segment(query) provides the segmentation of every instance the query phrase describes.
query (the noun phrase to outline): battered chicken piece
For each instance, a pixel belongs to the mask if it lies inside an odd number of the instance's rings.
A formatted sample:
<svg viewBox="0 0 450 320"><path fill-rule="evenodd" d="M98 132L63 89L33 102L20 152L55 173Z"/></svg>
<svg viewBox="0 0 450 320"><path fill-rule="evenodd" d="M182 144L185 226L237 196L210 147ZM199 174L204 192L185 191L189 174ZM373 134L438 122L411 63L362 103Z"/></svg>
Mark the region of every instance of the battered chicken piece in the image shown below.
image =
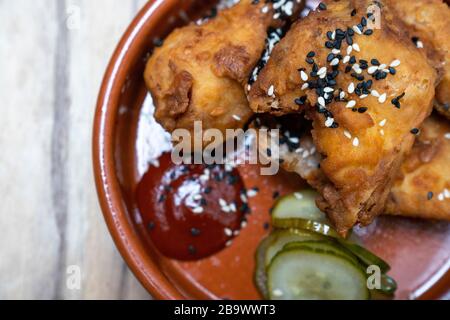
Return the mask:
<svg viewBox="0 0 450 320"><path fill-rule="evenodd" d="M386 208L384 214L427 219L450 220L450 124L442 117L435 114L424 121L419 134L410 153L406 157L403 163L389 195ZM285 138L279 148L278 158L282 160L280 164L284 170L296 173L311 185L320 185L325 177L319 167L321 157L316 151L310 132L304 128L300 131L298 127L278 121L282 126L283 135ZM270 144L263 136L258 141L260 150L266 150ZM267 120L263 127L274 129L275 125L267 125ZM288 139L294 137L296 145L291 144Z"/></svg>
<svg viewBox="0 0 450 320"><path fill-rule="evenodd" d="M431 112L437 78L437 74L422 52L415 47L400 21L386 21L384 17L385 10L390 10L378 1L375 5L381 8L381 29L372 29L367 26L368 20L367 10L373 3L367 0L349 0L345 1L326 1L327 9L316 11L294 25L273 51L271 58L249 93L250 105L255 112L268 111L276 115L305 110L308 116L313 122L313 138L318 150L324 158L321 162L321 170L328 179L313 186L320 191L321 197L317 202L320 209L328 214L338 231L344 235L356 223L369 224L375 216L383 212L390 189L405 153L410 151L415 138L414 131Z"/></svg>
<svg viewBox="0 0 450 320"><path fill-rule="evenodd" d="M386 209L386 213L393 215L398 215L422 218L450 220L450 124L446 121L436 116L433 116L425 120L420 133L411 152L407 157L401 167L400 174L394 184L389 197Z"/></svg>
<svg viewBox="0 0 450 320"><path fill-rule="evenodd" d="M156 49L147 64L144 77L147 85L154 99L156 108L155 117L164 128L171 132L178 128L193 130L194 121L202 121L203 129L215 128L223 132L227 129L242 128L253 113L249 107L243 86L247 84L249 77L264 51L268 28L282 26L287 17L294 16L300 8L298 0L263 1L241 0L237 5L219 12L217 17L201 25L193 24L173 31L166 39L162 47Z"/></svg>
<svg viewBox="0 0 450 320"><path fill-rule="evenodd" d="M422 48L427 51L433 60L433 52L430 53L429 48L436 51L440 65L438 67L442 68L443 76L441 81L436 90L436 109L450 119L450 9L448 5L441 0L389 0L387 3L395 9L397 17L401 18L408 27L413 40L418 48Z"/></svg>

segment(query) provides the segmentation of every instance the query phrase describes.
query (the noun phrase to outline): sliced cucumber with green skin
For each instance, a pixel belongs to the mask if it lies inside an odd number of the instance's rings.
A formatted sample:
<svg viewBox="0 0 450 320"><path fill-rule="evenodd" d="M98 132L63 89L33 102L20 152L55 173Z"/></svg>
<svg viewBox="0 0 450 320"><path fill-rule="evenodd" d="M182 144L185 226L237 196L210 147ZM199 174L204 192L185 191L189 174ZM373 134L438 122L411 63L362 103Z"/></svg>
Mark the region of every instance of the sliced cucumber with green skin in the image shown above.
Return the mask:
<svg viewBox="0 0 450 320"><path fill-rule="evenodd" d="M350 242L343 239L338 239L338 242L344 247L358 257L366 267L372 265L377 265L383 273L387 273L390 269L390 265L385 261L363 247L355 243Z"/></svg>
<svg viewBox="0 0 450 320"><path fill-rule="evenodd" d="M265 299L269 299L267 284L267 277L265 261L267 248L273 241L273 233L262 240L257 249L255 257L255 265L254 282L257 288L261 294Z"/></svg>
<svg viewBox="0 0 450 320"><path fill-rule="evenodd" d="M348 259L329 253L321 253L313 250L296 248L296 249L283 250L274 257L268 269L268 279L269 297L274 300L362 300L369 299L370 295L366 285L366 276L362 270Z"/></svg>
<svg viewBox="0 0 450 320"><path fill-rule="evenodd" d="M332 227L328 225L323 223L310 220L306 220L299 218L291 218L285 219L273 218L272 223L274 227L280 228L284 229L289 228L301 229L327 236L335 238L342 238Z"/></svg>
<svg viewBox="0 0 450 320"><path fill-rule="evenodd" d="M280 228L291 228L302 229L328 236L335 237L340 237L340 235L331 227L326 215L317 208L315 200L318 194L314 191L308 189L284 196L277 201L272 212L272 221L274 226Z"/></svg>
<svg viewBox="0 0 450 320"><path fill-rule="evenodd" d="M270 244L267 248L265 255L265 266L267 267L270 263L272 259L278 252L282 250L285 245L291 242L307 241L312 240L322 240L324 237L320 235L306 231L294 229L288 229L286 230L277 230L272 233L270 237L272 238Z"/></svg>
<svg viewBox="0 0 450 320"><path fill-rule="evenodd" d="M309 249L315 252L322 253L326 253L333 254L340 257L350 260L353 264L363 269L363 267L356 257L349 252L344 248L334 241L330 240L318 240L314 241L290 242L283 247L283 250L287 250L299 248L300 249Z"/></svg>
<svg viewBox="0 0 450 320"><path fill-rule="evenodd" d="M315 203L315 199L318 195L315 191L308 189L300 191L284 196L277 201L272 212L273 219L285 219L298 218L306 220L315 221L325 223L328 221L325 214L318 209Z"/></svg>

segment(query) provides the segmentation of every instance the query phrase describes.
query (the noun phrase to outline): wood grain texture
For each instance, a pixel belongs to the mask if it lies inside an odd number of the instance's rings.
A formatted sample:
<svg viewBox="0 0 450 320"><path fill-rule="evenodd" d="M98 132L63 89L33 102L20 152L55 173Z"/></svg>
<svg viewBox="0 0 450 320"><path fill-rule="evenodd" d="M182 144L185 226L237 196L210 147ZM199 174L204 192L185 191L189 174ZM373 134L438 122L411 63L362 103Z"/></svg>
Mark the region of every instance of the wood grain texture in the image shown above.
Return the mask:
<svg viewBox="0 0 450 320"><path fill-rule="evenodd" d="M0 145L2 149L0 158L0 299L151 299L128 269L116 249L108 232L99 208L94 184L91 161L91 139L94 110L98 91L106 66L118 40L140 7L144 4L145 0L35 0L17 0L13 1L0 1L0 27L2 31L0 46L0 96L4 99L0 119ZM81 272L81 289L68 289L68 266L78 266Z"/></svg>

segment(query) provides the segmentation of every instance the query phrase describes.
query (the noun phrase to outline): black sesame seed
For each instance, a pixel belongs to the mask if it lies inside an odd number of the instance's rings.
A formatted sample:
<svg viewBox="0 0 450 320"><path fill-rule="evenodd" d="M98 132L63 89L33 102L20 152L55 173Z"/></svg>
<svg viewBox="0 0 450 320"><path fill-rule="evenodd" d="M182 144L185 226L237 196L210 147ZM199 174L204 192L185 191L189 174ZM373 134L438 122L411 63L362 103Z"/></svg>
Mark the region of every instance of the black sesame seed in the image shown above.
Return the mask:
<svg viewBox="0 0 450 320"><path fill-rule="evenodd" d="M379 66L380 64L380 62L376 59L371 59L371 64L375 66Z"/></svg>
<svg viewBox="0 0 450 320"><path fill-rule="evenodd" d="M202 198L200 200L200 205L203 206L207 206L207 202L206 199Z"/></svg>
<svg viewBox="0 0 450 320"><path fill-rule="evenodd" d="M165 201L166 199L166 197L163 193L162 196L161 194L158 200L158 203L161 203Z"/></svg>
<svg viewBox="0 0 450 320"><path fill-rule="evenodd" d="M310 58L307 58L305 61L309 64L314 64L314 59Z"/></svg>
<svg viewBox="0 0 450 320"><path fill-rule="evenodd" d="M434 194L432 194L434 193L430 191L429 193L428 191L427 198L429 200L431 200L432 199Z"/></svg>
<svg viewBox="0 0 450 320"><path fill-rule="evenodd" d="M204 189L204 193L206 194L210 194L212 190L212 188L211 187L207 187Z"/></svg>
<svg viewBox="0 0 450 320"><path fill-rule="evenodd" d="M308 58L311 58L315 56L315 52L314 51L310 51L307 55Z"/></svg>
<svg viewBox="0 0 450 320"><path fill-rule="evenodd" d="M329 30L326 34L328 39L331 40L333 40L332 35L334 34L330 31Z"/></svg>
<svg viewBox="0 0 450 320"><path fill-rule="evenodd" d="M326 10L327 8L326 4L321 2L318 7L319 7L320 10Z"/></svg>
<svg viewBox="0 0 450 320"><path fill-rule="evenodd" d="M345 69L345 73L347 73L351 71L352 67L348 65L347 65Z"/></svg>
<svg viewBox="0 0 450 320"><path fill-rule="evenodd" d="M418 128L414 128L410 130L411 133L415 135L417 135L419 133L419 129Z"/></svg>
<svg viewBox="0 0 450 320"><path fill-rule="evenodd" d="M325 47L329 48L330 49L334 47L334 46L333 42L329 41L326 41L325 43Z"/></svg>
<svg viewBox="0 0 450 320"><path fill-rule="evenodd" d="M272 199L277 199L280 195L281 194L277 191L275 191L272 196L274 198Z"/></svg>
<svg viewBox="0 0 450 320"><path fill-rule="evenodd" d="M353 43L353 40L351 36L348 34L347 33L346 40L347 43L350 47Z"/></svg>
<svg viewBox="0 0 450 320"><path fill-rule="evenodd" d="M368 30L364 31L364 35L365 35L369 36L373 34L373 30L371 29L366 29Z"/></svg>
<svg viewBox="0 0 450 320"><path fill-rule="evenodd" d="M327 62L329 62L333 60L335 56L333 53L329 53L331 54L328 54L327 58Z"/></svg>
<svg viewBox="0 0 450 320"><path fill-rule="evenodd" d="M356 63L356 57L354 56L352 56L349 61L349 63L353 65L354 64Z"/></svg>
<svg viewBox="0 0 450 320"><path fill-rule="evenodd" d="M153 41L153 43L155 47L159 47L163 46L164 42L163 40L159 38L155 38Z"/></svg>
<svg viewBox="0 0 450 320"><path fill-rule="evenodd" d="M351 11L351 15L352 17L356 15L357 11L358 10L354 9Z"/></svg>
<svg viewBox="0 0 450 320"><path fill-rule="evenodd" d="M366 107L360 107L359 109L358 107L358 112L360 113L364 113L369 109Z"/></svg>
<svg viewBox="0 0 450 320"><path fill-rule="evenodd" d="M191 255L195 255L197 252L196 248L192 245L189 245L188 247L188 251Z"/></svg>
<svg viewBox="0 0 450 320"><path fill-rule="evenodd" d="M341 49L342 40L336 40L334 44L334 48L339 50L340 49Z"/></svg>
<svg viewBox="0 0 450 320"><path fill-rule="evenodd" d="M155 229L155 224L152 220L151 222L149 222L147 226L150 231Z"/></svg>
<svg viewBox="0 0 450 320"><path fill-rule="evenodd" d="M269 222L265 222L263 225L264 230L267 230L271 227L270 226Z"/></svg>
<svg viewBox="0 0 450 320"><path fill-rule="evenodd" d="M270 148L267 148L266 152L269 157L271 157L272 153L272 152Z"/></svg>
<svg viewBox="0 0 450 320"><path fill-rule="evenodd" d="M354 30L352 28L348 28L347 30L347 34L351 36L355 35L354 34Z"/></svg>
<svg viewBox="0 0 450 320"><path fill-rule="evenodd" d="M200 231L199 229L195 228L191 228L190 232L192 236L199 236L201 232Z"/></svg>
<svg viewBox="0 0 450 320"><path fill-rule="evenodd" d="M395 75L396 73L396 69L393 67L389 67L389 69L388 69L390 73L390 74Z"/></svg>
<svg viewBox="0 0 450 320"><path fill-rule="evenodd" d="M367 19L364 17L362 17L361 21L361 25L365 27L366 25L367 27Z"/></svg>

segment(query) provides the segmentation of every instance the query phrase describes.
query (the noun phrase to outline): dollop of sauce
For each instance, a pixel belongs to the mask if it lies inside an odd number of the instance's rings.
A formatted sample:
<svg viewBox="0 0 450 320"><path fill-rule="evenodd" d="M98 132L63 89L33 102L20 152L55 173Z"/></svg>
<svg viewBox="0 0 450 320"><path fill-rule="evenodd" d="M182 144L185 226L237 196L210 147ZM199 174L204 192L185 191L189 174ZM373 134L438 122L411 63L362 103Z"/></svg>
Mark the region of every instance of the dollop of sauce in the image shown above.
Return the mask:
<svg viewBox="0 0 450 320"><path fill-rule="evenodd" d="M137 188L137 201L138 207L153 243L164 256L181 260L193 260L203 258L213 254L230 244L233 237L236 236L248 210L243 183L236 169L225 165L175 165L171 160L170 153L164 153L159 160L159 167L152 166L143 177Z"/></svg>

